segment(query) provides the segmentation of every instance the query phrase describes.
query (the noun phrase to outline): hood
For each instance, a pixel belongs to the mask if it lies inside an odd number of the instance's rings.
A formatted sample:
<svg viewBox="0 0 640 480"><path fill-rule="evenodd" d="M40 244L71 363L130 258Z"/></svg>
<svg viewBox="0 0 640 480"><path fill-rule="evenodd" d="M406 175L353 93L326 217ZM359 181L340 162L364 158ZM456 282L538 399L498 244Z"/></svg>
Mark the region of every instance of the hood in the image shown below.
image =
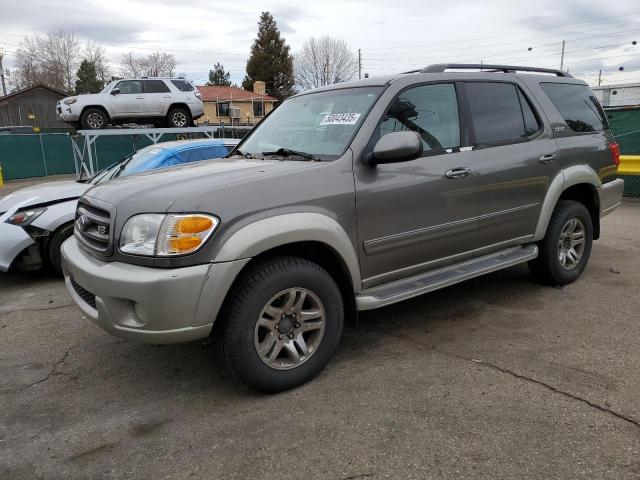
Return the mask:
<svg viewBox="0 0 640 480"><path fill-rule="evenodd" d="M232 185L258 181L266 177L317 167L322 162L288 160L284 161L272 160L252 160L236 157L199 162L135 175L96 185L87 192L86 196L98 199L118 207L126 205L126 209L136 212L165 212L179 199L195 205L200 203L199 199L210 194L214 189Z"/></svg>
<svg viewBox="0 0 640 480"><path fill-rule="evenodd" d="M92 186L74 181L65 181L63 182L51 182L40 184L36 186L24 188L16 191L0 199L0 212L3 212L37 204L50 203L64 200L77 199Z"/></svg>

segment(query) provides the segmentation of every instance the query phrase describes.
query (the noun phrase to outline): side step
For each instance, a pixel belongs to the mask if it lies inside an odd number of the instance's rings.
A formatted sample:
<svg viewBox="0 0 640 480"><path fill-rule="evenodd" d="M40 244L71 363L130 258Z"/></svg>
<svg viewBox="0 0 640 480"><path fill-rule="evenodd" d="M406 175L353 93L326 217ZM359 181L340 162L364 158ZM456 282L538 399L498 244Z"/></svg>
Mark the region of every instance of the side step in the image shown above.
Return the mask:
<svg viewBox="0 0 640 480"><path fill-rule="evenodd" d="M356 295L357 310L367 310L377 308L394 303L436 290L488 273L510 267L533 259L538 256L538 247L534 244L514 247L436 270L367 289Z"/></svg>

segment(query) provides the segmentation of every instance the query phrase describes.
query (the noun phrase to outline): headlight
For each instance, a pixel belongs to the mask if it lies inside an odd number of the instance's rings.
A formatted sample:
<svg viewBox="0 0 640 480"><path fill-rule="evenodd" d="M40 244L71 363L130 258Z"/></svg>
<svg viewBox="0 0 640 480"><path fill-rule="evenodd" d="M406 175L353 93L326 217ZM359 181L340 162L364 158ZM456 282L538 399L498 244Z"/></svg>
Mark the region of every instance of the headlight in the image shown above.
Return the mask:
<svg viewBox="0 0 640 480"><path fill-rule="evenodd" d="M19 210L8 218L5 223L8 223L19 226L24 227L31 223L39 216L47 210L46 207L40 207L31 209L27 208Z"/></svg>
<svg viewBox="0 0 640 480"><path fill-rule="evenodd" d="M203 245L218 225L219 221L216 217L203 214L183 214L179 215L141 214L131 218L126 222L120 237L120 250L124 253L149 256L176 256L195 252Z"/></svg>
<svg viewBox="0 0 640 480"><path fill-rule="evenodd" d="M69 105L70 105L77 102L78 100L78 98L76 97L69 97L63 101L64 104Z"/></svg>

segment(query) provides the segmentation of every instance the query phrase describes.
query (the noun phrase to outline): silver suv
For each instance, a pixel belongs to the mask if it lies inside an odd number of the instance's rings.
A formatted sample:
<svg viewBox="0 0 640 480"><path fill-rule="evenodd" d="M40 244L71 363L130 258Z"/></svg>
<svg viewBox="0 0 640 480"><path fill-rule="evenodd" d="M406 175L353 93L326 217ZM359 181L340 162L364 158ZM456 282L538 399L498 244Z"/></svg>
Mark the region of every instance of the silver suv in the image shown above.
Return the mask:
<svg viewBox="0 0 640 480"><path fill-rule="evenodd" d="M180 78L142 78L117 80L110 83L99 93L68 97L58 101L56 109L59 119L80 128L88 130L105 128L109 125L131 122L135 123L150 122L158 125L179 128L192 125L193 121L204 114L203 103L199 91L188 80Z"/></svg>
<svg viewBox="0 0 640 480"><path fill-rule="evenodd" d="M494 65L433 65L417 71L338 84L306 92L288 99L251 132L225 160L125 178L94 187L78 201L74 237L62 245L67 292L90 320L115 336L152 343L183 342L213 335L230 371L256 389L274 392L299 385L314 377L328 362L339 343L345 319L354 318L358 311L381 307L527 261L534 278L546 284L561 285L576 281L587 265L593 243L600 235L600 219L621 204L623 182L617 175L619 152L602 109L588 85L561 71Z"/></svg>

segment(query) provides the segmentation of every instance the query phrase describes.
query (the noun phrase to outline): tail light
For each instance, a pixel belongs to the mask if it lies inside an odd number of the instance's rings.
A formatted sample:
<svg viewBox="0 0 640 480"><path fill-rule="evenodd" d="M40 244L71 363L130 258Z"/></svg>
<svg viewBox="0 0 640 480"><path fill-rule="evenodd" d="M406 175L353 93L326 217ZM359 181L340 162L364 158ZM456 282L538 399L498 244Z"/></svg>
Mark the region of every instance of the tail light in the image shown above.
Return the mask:
<svg viewBox="0 0 640 480"><path fill-rule="evenodd" d="M620 151L618 143L613 142L609 144L609 148L612 155L612 158L614 162L617 167L620 165Z"/></svg>

